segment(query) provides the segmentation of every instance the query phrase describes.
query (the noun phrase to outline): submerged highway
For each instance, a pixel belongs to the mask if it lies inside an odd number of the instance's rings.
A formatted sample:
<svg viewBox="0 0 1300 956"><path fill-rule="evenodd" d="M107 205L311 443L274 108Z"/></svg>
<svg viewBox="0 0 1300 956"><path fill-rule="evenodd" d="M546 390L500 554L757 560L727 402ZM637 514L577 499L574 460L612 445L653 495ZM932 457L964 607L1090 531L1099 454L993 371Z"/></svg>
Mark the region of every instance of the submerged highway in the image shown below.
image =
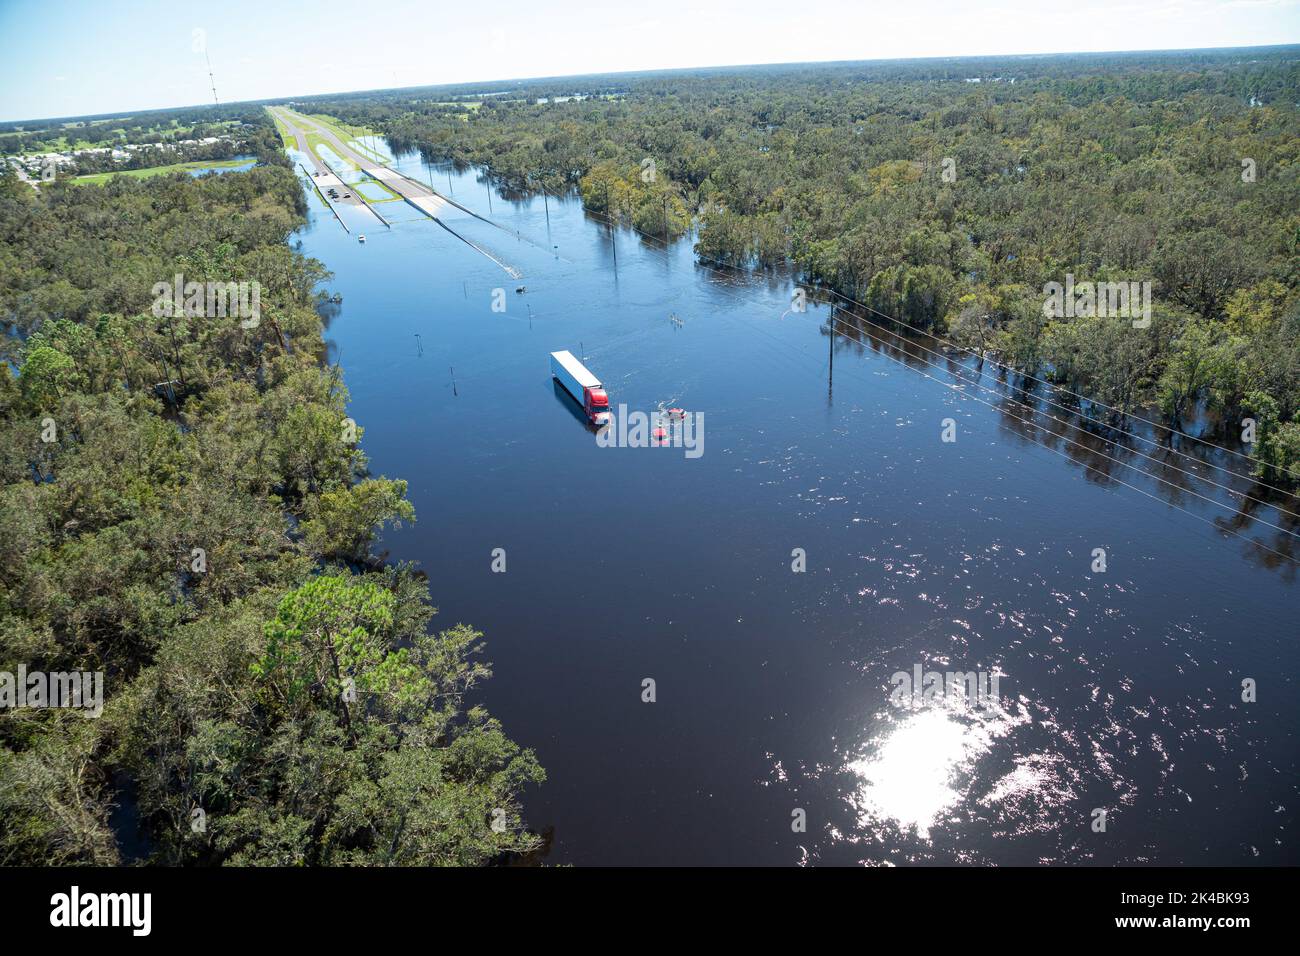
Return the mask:
<svg viewBox="0 0 1300 956"><path fill-rule="evenodd" d="M284 107L267 107L272 115L285 126L296 142L297 150L307 157L313 168L308 171L321 194L339 220L337 206L360 206L370 210L385 227L392 225L326 162L311 145L309 135L317 136L341 159L384 187L439 224L442 228L499 266L514 279L522 278L522 272L479 244L456 232L443 221L440 214L451 207L516 237L516 233L439 193L431 187L381 163L341 139L330 127ZM328 195L332 188L338 196Z"/></svg>

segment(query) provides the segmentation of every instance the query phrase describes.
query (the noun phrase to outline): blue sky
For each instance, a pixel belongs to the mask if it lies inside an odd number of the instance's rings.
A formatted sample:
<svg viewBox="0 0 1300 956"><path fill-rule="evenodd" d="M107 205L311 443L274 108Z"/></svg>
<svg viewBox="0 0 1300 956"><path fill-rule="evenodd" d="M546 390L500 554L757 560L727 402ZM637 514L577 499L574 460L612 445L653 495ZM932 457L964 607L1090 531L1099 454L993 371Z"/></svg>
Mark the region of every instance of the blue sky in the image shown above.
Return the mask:
<svg viewBox="0 0 1300 956"><path fill-rule="evenodd" d="M491 0L472 4L425 0L283 2L279 0L140 1L0 0L0 120L65 116L198 104L212 99L198 38L206 41L222 102L399 86L615 71L752 63L909 57L1236 46L1300 42L1300 0L916 0Z"/></svg>

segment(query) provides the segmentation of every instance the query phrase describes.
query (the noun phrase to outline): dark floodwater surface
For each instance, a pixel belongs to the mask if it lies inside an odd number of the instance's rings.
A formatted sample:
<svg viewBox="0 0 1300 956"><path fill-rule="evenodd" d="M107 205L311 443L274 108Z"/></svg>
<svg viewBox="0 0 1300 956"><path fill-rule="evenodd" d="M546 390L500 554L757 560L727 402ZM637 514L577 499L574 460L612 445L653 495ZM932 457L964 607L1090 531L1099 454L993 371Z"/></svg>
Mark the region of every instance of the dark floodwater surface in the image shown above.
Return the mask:
<svg viewBox="0 0 1300 956"><path fill-rule="evenodd" d="M529 824L552 837L547 861L574 864L1297 863L1297 594L1294 537L1240 516L1226 493L1037 415L1029 424L992 367L949 362L847 319L836 342L831 390L827 306L792 313L787 279L722 274L695 263L689 240L668 249L620 230L615 261L608 230L569 202L517 202L492 194L490 214L522 239L455 212L446 223L524 273L518 280L403 203L382 204L391 231L362 209L349 211L349 236L315 198L302 249L335 272L328 289L344 298L326 333L342 365L373 473L408 479L419 523L387 534L381 546L427 570L442 626L464 621L484 630L495 675L477 695L516 741L535 749L550 778L524 797ZM703 455L689 459L680 448L602 448L548 373L549 351L582 353L617 405L647 412L674 406L703 414ZM996 704L895 707L893 674L978 671L999 678ZM409 156L398 165L488 216L488 190L473 174L431 170ZM1299 531L1273 508L1258 508L1257 517ZM1158 472L1174 489L1104 456ZM1257 702L1242 702L1244 679L1256 681ZM496 548L506 550L506 573L491 571ZM795 548L806 552L806 573L792 571ZM941 441L945 418L955 421L955 442ZM654 680L655 702L642 702L644 679Z"/></svg>

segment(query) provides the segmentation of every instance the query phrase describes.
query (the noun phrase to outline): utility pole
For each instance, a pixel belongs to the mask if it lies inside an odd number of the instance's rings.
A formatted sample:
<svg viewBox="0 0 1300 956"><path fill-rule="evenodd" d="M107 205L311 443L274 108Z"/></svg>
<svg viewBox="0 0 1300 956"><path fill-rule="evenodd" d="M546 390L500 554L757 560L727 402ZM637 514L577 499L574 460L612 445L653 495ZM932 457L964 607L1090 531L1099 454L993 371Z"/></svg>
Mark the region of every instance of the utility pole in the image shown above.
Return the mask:
<svg viewBox="0 0 1300 956"><path fill-rule="evenodd" d="M667 249L669 241L668 236L668 207L666 193L663 198L663 217L664 239L665 249Z"/></svg>
<svg viewBox="0 0 1300 956"><path fill-rule="evenodd" d="M215 88L215 82L210 62L210 57L205 44L204 48L205 58L209 73L210 82L214 100L214 105L219 105L217 94Z"/></svg>

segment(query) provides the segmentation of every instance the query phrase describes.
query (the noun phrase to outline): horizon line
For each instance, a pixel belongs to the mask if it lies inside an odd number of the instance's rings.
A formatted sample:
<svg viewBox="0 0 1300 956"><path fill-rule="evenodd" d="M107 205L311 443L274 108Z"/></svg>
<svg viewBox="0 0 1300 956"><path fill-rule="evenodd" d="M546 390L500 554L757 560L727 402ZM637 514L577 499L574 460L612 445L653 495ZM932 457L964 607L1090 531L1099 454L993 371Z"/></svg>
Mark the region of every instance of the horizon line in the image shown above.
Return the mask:
<svg viewBox="0 0 1300 956"><path fill-rule="evenodd" d="M561 74L467 80L396 87L378 87L237 100L219 104L195 103L172 106L143 107L110 112L0 120L0 127L82 119L125 118L138 113L168 112L211 107L262 106L326 97L424 90L447 89L480 84L518 84L605 77L630 77L778 67L826 67L862 64L913 63L984 60L1045 59L1075 56L1079 57L1130 56L1157 54L1227 53L1233 51L1275 51L1293 47L1300 53L1300 40L1284 43L1218 47L1181 47L1096 51L1060 51L1041 53L1010 53L888 57L858 60L790 61L721 64L576 74Z"/></svg>

